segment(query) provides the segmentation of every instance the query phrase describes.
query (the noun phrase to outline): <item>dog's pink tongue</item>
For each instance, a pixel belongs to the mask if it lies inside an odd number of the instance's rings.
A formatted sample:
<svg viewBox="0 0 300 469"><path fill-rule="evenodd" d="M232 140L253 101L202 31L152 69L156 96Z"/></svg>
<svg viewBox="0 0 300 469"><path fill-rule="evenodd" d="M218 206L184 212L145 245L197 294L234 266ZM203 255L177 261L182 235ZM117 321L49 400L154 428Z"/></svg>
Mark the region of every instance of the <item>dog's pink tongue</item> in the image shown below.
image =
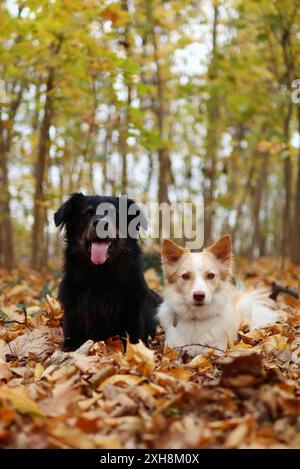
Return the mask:
<svg viewBox="0 0 300 469"><path fill-rule="evenodd" d="M106 260L107 258L108 244L104 243L99 243L93 242L91 246L91 262L95 264L103 264Z"/></svg>

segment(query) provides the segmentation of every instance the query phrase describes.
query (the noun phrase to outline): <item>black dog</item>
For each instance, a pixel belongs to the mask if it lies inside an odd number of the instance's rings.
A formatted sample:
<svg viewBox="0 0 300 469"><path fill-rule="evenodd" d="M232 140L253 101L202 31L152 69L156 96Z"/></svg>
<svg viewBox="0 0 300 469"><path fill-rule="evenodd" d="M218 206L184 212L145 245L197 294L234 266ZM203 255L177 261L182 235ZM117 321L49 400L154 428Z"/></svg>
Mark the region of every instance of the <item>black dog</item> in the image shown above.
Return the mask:
<svg viewBox="0 0 300 469"><path fill-rule="evenodd" d="M120 222L121 198L101 196L85 196L80 193L74 193L54 215L55 225L65 229L66 248L65 253L65 273L60 285L58 297L64 308L63 328L64 332L64 350L74 350L87 340L104 340L112 336L118 335L125 339L127 333L131 342L135 343L140 339L147 343L148 334L153 336L155 328L154 314L156 306L161 302L159 296L148 288L144 279L140 263L140 250L136 236L131 237L126 233L127 237L120 233ZM107 216L107 210L99 215L99 204L109 203L115 209L116 217L116 228L113 227L112 219ZM126 209L137 205L130 199L126 200ZM142 216L136 227L146 222ZM100 226L105 230L99 233L99 222L106 222ZM128 216L127 228L134 217Z"/></svg>

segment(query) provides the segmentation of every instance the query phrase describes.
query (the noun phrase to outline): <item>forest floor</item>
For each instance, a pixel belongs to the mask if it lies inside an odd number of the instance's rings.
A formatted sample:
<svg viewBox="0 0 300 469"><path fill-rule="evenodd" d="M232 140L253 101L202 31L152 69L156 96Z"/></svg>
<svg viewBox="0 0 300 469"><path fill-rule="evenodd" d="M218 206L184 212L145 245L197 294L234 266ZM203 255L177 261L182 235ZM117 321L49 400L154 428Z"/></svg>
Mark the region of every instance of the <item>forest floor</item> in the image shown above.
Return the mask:
<svg viewBox="0 0 300 469"><path fill-rule="evenodd" d="M209 349L206 355L191 361L172 350L163 351L163 333L152 341L150 351L143 344L129 345L125 354L118 339L95 343L89 341L76 352L64 353L60 351L62 340L61 320L62 312L56 300L59 273L54 271L43 274L21 269L10 275L0 271L0 447L5 448L223 448L300 447L300 301L283 294L279 295L276 304L282 315L280 323L252 333L241 330L238 343L234 344L224 356ZM284 270L279 269L279 260L260 259L250 264L242 259L239 263L243 278L250 286L269 285L274 280L299 290L300 268L288 264ZM145 274L152 287L159 285L155 275L150 271Z"/></svg>

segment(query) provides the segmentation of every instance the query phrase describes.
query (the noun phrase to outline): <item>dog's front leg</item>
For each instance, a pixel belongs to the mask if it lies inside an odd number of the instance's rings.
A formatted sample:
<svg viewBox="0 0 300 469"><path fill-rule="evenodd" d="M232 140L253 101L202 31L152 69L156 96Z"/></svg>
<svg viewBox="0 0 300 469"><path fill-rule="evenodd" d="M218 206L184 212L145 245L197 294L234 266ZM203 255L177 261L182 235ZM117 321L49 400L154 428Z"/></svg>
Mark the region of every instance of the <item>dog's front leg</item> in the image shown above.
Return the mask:
<svg viewBox="0 0 300 469"><path fill-rule="evenodd" d="M64 336L63 351L67 352L68 351L73 351L80 347L84 343L86 339L82 336L82 331L79 330L78 325L75 314L70 314L66 308L64 313L63 322L63 330Z"/></svg>

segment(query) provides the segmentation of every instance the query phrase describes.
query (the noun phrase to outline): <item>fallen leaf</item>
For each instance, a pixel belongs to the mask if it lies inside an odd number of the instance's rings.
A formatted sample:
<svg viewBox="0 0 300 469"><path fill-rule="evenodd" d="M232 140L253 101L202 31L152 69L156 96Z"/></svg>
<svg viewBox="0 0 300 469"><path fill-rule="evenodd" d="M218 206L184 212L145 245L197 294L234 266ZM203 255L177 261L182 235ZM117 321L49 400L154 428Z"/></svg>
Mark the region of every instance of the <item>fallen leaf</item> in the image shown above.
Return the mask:
<svg viewBox="0 0 300 469"><path fill-rule="evenodd" d="M73 357L74 359L74 363L77 368L84 373L91 373L89 374L96 373L99 369L100 365L99 360L97 356L87 356L82 354L74 353Z"/></svg>
<svg viewBox="0 0 300 469"><path fill-rule="evenodd" d="M39 380L41 377L44 371L44 368L42 364L41 363L37 363L34 370L34 375L35 381Z"/></svg>
<svg viewBox="0 0 300 469"><path fill-rule="evenodd" d="M177 368L166 369L162 368L160 369L160 373L166 374L175 378L179 380L187 381L190 377L191 375L191 371L182 367L175 367Z"/></svg>
<svg viewBox="0 0 300 469"><path fill-rule="evenodd" d="M144 380L144 378L139 376L127 374L121 375L123 374L116 374L114 375L109 377L104 381L101 384L98 389L102 391L106 385L110 384L114 384L115 385L119 384L123 385L123 384L131 386L139 383Z"/></svg>
<svg viewBox="0 0 300 469"><path fill-rule="evenodd" d="M44 413L36 403L36 402L31 399L23 388L10 388L4 385L0 387L0 398L4 403L9 402L13 407L13 408L23 414L29 415L33 417L44 417Z"/></svg>
<svg viewBox="0 0 300 469"><path fill-rule="evenodd" d="M202 355L197 355L199 356L194 357L191 361L186 364L187 367L192 368L198 368L202 370L200 371L205 371L211 368L212 368L212 363L206 357Z"/></svg>
<svg viewBox="0 0 300 469"><path fill-rule="evenodd" d="M145 346L141 340L136 344L131 344L127 338L126 357L127 360L130 365L135 365L142 374L146 376L150 376L153 371L155 367L154 356L154 352Z"/></svg>
<svg viewBox="0 0 300 469"><path fill-rule="evenodd" d="M54 371L53 373L48 375L47 378L49 382L55 382L62 379L66 379L71 376L75 374L77 372L77 368L73 365L68 365L70 366L64 366L59 369ZM42 376L46 376L44 372Z"/></svg>
<svg viewBox="0 0 300 469"><path fill-rule="evenodd" d="M0 381L4 381L8 382L12 376L12 373L8 367L5 363L0 363Z"/></svg>
<svg viewBox="0 0 300 469"><path fill-rule="evenodd" d="M243 442L249 431L247 423L243 423L239 425L232 431L231 431L225 442L224 447L227 448L236 448Z"/></svg>
<svg viewBox="0 0 300 469"><path fill-rule="evenodd" d="M28 287L25 285L16 285L6 293L7 298L14 298L15 300L18 298L22 297L22 295L26 292L27 292Z"/></svg>
<svg viewBox="0 0 300 469"><path fill-rule="evenodd" d="M15 419L16 417L16 413L11 409L7 407L0 407L0 424L3 426L7 426L11 424Z"/></svg>
<svg viewBox="0 0 300 469"><path fill-rule="evenodd" d="M75 427L69 427L59 422L51 422L49 425L49 434L56 440L54 440L58 448L64 448L91 449L95 447L91 439L83 432L79 428Z"/></svg>
<svg viewBox="0 0 300 469"><path fill-rule="evenodd" d="M3 353L8 354L12 354L19 358L17 359L22 359L30 357L37 357L41 360L45 359L49 355L55 350L55 344L50 340L49 333L46 328L46 330L35 329L31 332L27 332L20 336L10 342L9 347L7 345Z"/></svg>
<svg viewBox="0 0 300 469"><path fill-rule="evenodd" d="M244 355L230 358L225 360L220 363L220 367L222 372L221 383L225 386L234 387L238 387L251 386L257 383L258 380L263 377L262 363L262 359L259 355L255 353Z"/></svg>

